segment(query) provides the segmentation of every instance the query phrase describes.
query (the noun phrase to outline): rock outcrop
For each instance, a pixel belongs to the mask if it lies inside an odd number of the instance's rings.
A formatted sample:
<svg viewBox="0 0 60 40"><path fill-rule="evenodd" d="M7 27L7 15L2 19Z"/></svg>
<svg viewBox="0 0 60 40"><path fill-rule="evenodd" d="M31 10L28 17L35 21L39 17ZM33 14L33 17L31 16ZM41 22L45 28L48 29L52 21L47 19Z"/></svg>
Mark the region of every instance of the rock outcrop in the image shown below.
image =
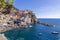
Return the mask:
<svg viewBox="0 0 60 40"><path fill-rule="evenodd" d="M5 34L0 34L0 40L9 40L3 35Z"/></svg>
<svg viewBox="0 0 60 40"><path fill-rule="evenodd" d="M16 8L12 5L8 3L4 2L8 0L0 0L0 6L1 4L0 9L0 32L4 32L8 30L12 30L12 29L24 27L22 28L28 28L30 26L31 28L32 24L37 24L35 23L41 24L47 26L53 26L53 25L42 23L38 21L35 15L32 11L28 10L20 10Z"/></svg>
<svg viewBox="0 0 60 40"><path fill-rule="evenodd" d="M0 32L5 32L5 31L13 29L22 27L26 28L30 26L35 23L36 23L37 19L35 15L32 11L28 10L19 10L14 7L8 7L7 9L1 8L0 9Z"/></svg>

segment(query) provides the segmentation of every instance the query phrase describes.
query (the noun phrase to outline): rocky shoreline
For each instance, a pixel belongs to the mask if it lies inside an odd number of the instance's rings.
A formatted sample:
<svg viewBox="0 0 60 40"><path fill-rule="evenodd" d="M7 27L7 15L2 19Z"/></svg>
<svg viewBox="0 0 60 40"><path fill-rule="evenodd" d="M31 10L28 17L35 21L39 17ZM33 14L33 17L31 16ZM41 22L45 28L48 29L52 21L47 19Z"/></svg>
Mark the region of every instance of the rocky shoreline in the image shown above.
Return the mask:
<svg viewBox="0 0 60 40"><path fill-rule="evenodd" d="M25 28L32 27L32 24L37 24L35 23L41 24L45 26L50 26L48 27L56 26L54 25L43 23L39 21L38 20L33 12L29 10L19 10L12 7L9 7L6 11L4 8L0 8L0 32L4 32L8 30L11 30L17 28Z"/></svg>
<svg viewBox="0 0 60 40"><path fill-rule="evenodd" d="M47 26L54 26L50 24L40 23L42 22L38 21L36 15L30 10L20 10L16 8L12 5L14 3L10 4L9 3L10 1L8 0L0 0L1 5L0 3L1 7L0 5L0 32L5 32L5 31L17 28L21 28L21 27L25 28L32 27L32 24L37 24L35 23L41 24ZM12 0L13 3L15 1L13 0Z"/></svg>
<svg viewBox="0 0 60 40"><path fill-rule="evenodd" d="M24 27L27 28L33 24L36 23L37 20L37 18L36 18L35 14L32 11L29 10L17 10L13 8L8 8L7 12L6 10L4 10L3 8L0 8L0 32L4 32L4 31L10 30L16 28ZM9 11L8 10L9 10ZM9 12L9 13L8 13Z"/></svg>

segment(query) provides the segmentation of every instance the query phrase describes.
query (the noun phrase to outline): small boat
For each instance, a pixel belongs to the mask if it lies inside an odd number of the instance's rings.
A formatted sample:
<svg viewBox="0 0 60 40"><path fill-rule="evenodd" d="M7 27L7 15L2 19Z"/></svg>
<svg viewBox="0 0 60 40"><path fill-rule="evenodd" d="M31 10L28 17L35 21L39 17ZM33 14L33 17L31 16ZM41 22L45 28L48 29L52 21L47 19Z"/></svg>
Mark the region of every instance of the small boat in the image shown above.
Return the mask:
<svg viewBox="0 0 60 40"><path fill-rule="evenodd" d="M33 26L30 25L29 27L31 28Z"/></svg>
<svg viewBox="0 0 60 40"><path fill-rule="evenodd" d="M41 34L43 33L38 33L39 36L43 35Z"/></svg>
<svg viewBox="0 0 60 40"><path fill-rule="evenodd" d="M59 34L59 32L52 32L52 34Z"/></svg>

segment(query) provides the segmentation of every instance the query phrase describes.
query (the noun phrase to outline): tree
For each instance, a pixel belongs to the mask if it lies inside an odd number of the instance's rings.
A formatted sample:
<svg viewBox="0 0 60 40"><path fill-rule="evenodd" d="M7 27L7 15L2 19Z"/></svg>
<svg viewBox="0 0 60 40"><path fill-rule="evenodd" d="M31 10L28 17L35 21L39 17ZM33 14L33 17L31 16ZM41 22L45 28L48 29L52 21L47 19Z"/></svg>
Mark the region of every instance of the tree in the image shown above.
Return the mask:
<svg viewBox="0 0 60 40"><path fill-rule="evenodd" d="M11 5L14 4L14 0L0 0L0 8L6 8Z"/></svg>
<svg viewBox="0 0 60 40"><path fill-rule="evenodd" d="M0 8L4 8L6 5L5 0L0 0Z"/></svg>
<svg viewBox="0 0 60 40"><path fill-rule="evenodd" d="M5 0L5 2L11 5L13 5L14 4L14 0Z"/></svg>

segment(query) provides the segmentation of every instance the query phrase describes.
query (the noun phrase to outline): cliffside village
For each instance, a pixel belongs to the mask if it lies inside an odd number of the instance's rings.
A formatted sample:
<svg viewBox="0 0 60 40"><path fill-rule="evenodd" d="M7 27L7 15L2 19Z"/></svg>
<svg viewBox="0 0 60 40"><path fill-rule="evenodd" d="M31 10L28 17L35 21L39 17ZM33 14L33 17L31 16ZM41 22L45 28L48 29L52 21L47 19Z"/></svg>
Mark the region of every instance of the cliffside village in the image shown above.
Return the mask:
<svg viewBox="0 0 60 40"><path fill-rule="evenodd" d="M36 23L37 19L35 15L32 11L28 10L20 10L12 8L9 8L6 10L2 8L0 8L0 32L5 32L3 31L10 30L15 28L24 27L24 28L33 27L31 25Z"/></svg>
<svg viewBox="0 0 60 40"><path fill-rule="evenodd" d="M43 23L37 20L36 16L32 11L28 10L20 10L14 7L13 5L9 4L9 1L7 0L3 1L1 0L0 2L2 2L0 5L1 5L0 8L0 32L5 32L5 31L13 29L22 27L25 28L32 27L32 24L37 24L35 23L41 24L46 26L50 26L48 27L53 26L54 26L54 25ZM6 1L8 2L5 2Z"/></svg>

